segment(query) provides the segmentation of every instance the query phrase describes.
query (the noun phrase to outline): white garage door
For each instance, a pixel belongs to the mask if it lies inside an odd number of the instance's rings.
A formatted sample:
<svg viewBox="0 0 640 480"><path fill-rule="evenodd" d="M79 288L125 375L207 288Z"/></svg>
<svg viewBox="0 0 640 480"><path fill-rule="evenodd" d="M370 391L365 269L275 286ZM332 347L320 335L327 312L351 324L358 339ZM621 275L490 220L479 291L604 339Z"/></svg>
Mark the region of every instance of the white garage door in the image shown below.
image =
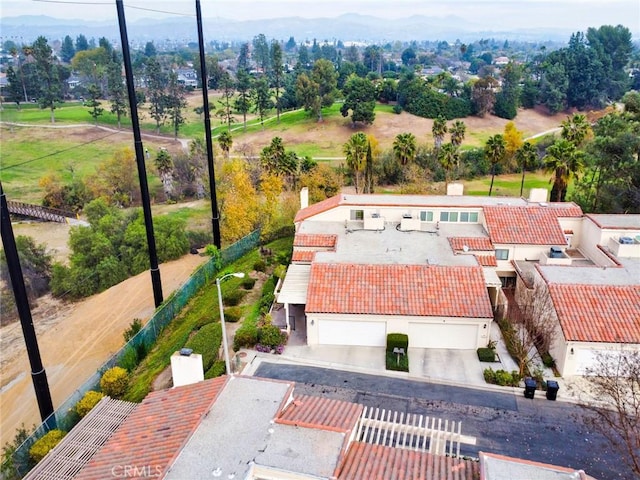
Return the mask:
<svg viewBox="0 0 640 480"><path fill-rule="evenodd" d="M615 365L619 360L620 352L615 350L596 350L585 348L575 348L575 356L576 366L575 375L587 375L588 373L593 374L601 370L603 363L606 365ZM591 373L587 371L591 369Z"/></svg>
<svg viewBox="0 0 640 480"><path fill-rule="evenodd" d="M590 349L575 349L576 367L576 375L584 375L587 373L587 369L592 368L595 364L596 356L595 352Z"/></svg>
<svg viewBox="0 0 640 480"><path fill-rule="evenodd" d="M461 349L476 349L477 345L478 325L452 324L431 324L409 323L409 347L420 348Z"/></svg>
<svg viewBox="0 0 640 480"><path fill-rule="evenodd" d="M330 345L376 346L386 346L386 322L362 322L331 320L321 320L319 323L319 344Z"/></svg>

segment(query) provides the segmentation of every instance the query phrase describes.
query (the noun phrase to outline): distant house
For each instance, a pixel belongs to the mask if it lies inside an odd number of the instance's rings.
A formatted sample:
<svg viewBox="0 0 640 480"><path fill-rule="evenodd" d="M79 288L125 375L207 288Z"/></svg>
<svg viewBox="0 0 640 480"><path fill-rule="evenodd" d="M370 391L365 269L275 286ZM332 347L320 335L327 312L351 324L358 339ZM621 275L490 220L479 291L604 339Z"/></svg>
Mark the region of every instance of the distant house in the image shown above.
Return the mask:
<svg viewBox="0 0 640 480"><path fill-rule="evenodd" d="M497 57L493 60L493 64L497 66L502 66L507 65L510 61L510 59L508 57L504 56L499 56L501 57Z"/></svg>
<svg viewBox="0 0 640 480"><path fill-rule="evenodd" d="M195 70L191 68L183 68L181 69L177 69L175 72L178 78L178 82L186 87L197 88L198 84L197 74Z"/></svg>

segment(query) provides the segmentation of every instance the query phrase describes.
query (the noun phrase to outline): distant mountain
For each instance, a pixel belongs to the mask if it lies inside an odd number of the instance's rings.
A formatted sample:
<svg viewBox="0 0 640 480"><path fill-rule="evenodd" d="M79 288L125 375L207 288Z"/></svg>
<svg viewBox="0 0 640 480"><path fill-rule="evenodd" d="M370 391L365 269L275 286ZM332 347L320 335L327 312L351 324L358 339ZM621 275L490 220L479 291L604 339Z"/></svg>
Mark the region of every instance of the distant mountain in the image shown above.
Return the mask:
<svg viewBox="0 0 640 480"><path fill-rule="evenodd" d="M527 40L554 40L567 41L572 32L557 30L508 30L497 24L495 30L488 32L480 26L456 16L438 18L418 15L400 19L388 19L352 13L333 18L319 18L309 19L298 17L281 18L264 20L238 21L221 18L203 18L203 29L206 40L248 41L261 32L269 38L288 39L291 35L298 41L308 39L377 42L398 40L402 41L423 40L470 41L488 37ZM63 20L45 16L20 16L0 18L0 31L3 39L20 39L25 42L31 42L41 34L50 40L61 39L68 35L75 39L80 33L89 38L107 37L117 42L119 31L116 22L97 22L74 19ZM134 42L159 41L197 41L196 22L190 18L169 18L161 20L145 19L127 23L129 39Z"/></svg>

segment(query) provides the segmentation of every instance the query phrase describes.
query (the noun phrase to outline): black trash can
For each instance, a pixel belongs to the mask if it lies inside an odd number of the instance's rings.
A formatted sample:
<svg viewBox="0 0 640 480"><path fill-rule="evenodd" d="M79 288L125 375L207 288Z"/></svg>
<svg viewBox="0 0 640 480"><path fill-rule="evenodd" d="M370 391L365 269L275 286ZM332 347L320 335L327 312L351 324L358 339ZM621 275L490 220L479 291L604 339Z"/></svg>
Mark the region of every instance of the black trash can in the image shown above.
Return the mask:
<svg viewBox="0 0 640 480"><path fill-rule="evenodd" d="M528 398L533 399L535 395L535 392L537 387L537 383L535 379L531 378L525 378L524 383L525 381L525 387L524 394L525 398Z"/></svg>
<svg viewBox="0 0 640 480"><path fill-rule="evenodd" d="M551 380L546 381L547 385L546 398L549 400L556 400L558 389L559 391L559 386L557 381Z"/></svg>

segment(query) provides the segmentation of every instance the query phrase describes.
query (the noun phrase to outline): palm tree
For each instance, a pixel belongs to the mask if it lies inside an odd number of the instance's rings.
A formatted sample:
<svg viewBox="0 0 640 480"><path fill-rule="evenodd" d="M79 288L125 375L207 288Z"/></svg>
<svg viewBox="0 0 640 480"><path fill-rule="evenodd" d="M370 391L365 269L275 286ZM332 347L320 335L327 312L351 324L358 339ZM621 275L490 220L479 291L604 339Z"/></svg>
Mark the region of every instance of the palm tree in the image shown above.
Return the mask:
<svg viewBox="0 0 640 480"><path fill-rule="evenodd" d="M156 167L162 183L164 192L167 198L172 198L174 188L173 187L173 162L170 155L166 149L160 149L154 161Z"/></svg>
<svg viewBox="0 0 640 480"><path fill-rule="evenodd" d="M446 119L441 116L433 120L432 132L434 139L434 143L436 150L439 149L444 139L445 134L447 133Z"/></svg>
<svg viewBox="0 0 640 480"><path fill-rule="evenodd" d="M526 140L523 145L518 149L516 150L515 155L517 161L522 171L521 185L520 192L520 196L522 196L526 169L532 167L535 163L538 158L537 150L535 146Z"/></svg>
<svg viewBox="0 0 640 480"><path fill-rule="evenodd" d="M403 166L405 166L413 160L415 156L417 148L416 143L416 137L411 133L401 133L396 136L393 143L393 150L396 160Z"/></svg>
<svg viewBox="0 0 640 480"><path fill-rule="evenodd" d="M223 151L228 159L229 159L230 150L233 144L233 140L231 135L229 131L223 131L218 138L218 142L222 151Z"/></svg>
<svg viewBox="0 0 640 480"><path fill-rule="evenodd" d="M561 123L562 129L561 134L562 138L571 142L577 147L581 145L589 133L590 131L590 126L585 115L583 114L575 114L571 117L567 117L567 119Z"/></svg>
<svg viewBox="0 0 640 480"><path fill-rule="evenodd" d="M489 193L489 196L491 196L494 181L496 166L503 161L506 153L506 142L501 134L496 134L495 136L489 137L485 145L485 153L491 164L491 181Z"/></svg>
<svg viewBox="0 0 640 480"><path fill-rule="evenodd" d="M445 143L438 152L438 159L440 163L445 171L445 183L449 183L450 173L459 166L459 162L460 156L457 148L453 143Z"/></svg>
<svg viewBox="0 0 640 480"><path fill-rule="evenodd" d="M360 193L360 178L365 167L366 163L367 149L369 143L366 136L362 131L354 134L349 138L348 142L344 144L343 150L345 154L348 168L350 169L353 175L354 185L356 189L356 193Z"/></svg>
<svg viewBox="0 0 640 480"><path fill-rule="evenodd" d="M558 140L548 147L544 158L545 168L548 172L553 172L553 176L550 181L554 183L551 194L552 201L560 202L565 200L566 193L569 181L584 170L584 152L578 150L574 144L568 140L563 138Z"/></svg>
<svg viewBox="0 0 640 480"><path fill-rule="evenodd" d="M455 120L449 129L449 131L451 138L451 142L456 148L459 147L464 139L466 131L466 126L464 122L459 120Z"/></svg>

